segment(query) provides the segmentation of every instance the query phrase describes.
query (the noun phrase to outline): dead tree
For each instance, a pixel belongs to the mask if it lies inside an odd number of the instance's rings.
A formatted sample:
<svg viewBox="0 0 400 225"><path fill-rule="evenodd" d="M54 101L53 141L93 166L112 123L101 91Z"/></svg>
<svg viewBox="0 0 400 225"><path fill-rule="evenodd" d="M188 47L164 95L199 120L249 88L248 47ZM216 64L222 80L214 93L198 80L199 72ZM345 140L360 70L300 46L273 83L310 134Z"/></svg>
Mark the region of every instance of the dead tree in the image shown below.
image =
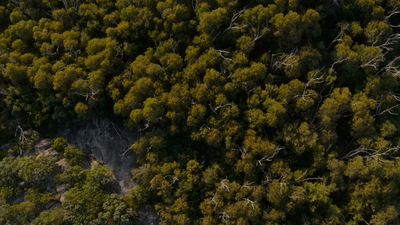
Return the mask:
<svg viewBox="0 0 400 225"><path fill-rule="evenodd" d="M197 14L196 10L199 2L199 0L192 0L192 8L195 14L197 15Z"/></svg>
<svg viewBox="0 0 400 225"><path fill-rule="evenodd" d="M233 101L232 103L227 103L223 105L221 103L219 106L213 107L210 103L209 105L213 113L217 114L217 111L220 109L225 107L234 105Z"/></svg>
<svg viewBox="0 0 400 225"><path fill-rule="evenodd" d="M224 179L220 182L220 188L225 190L229 192L230 192L229 187L224 183L228 180L226 178Z"/></svg>
<svg viewBox="0 0 400 225"><path fill-rule="evenodd" d="M258 27L260 26L254 27L249 23L247 24L250 26L248 26L250 34L253 40L253 42L254 42L263 37L269 29L268 27L262 28Z"/></svg>
<svg viewBox="0 0 400 225"><path fill-rule="evenodd" d="M172 178L170 182L172 184L173 184L177 181L179 181L179 179L175 176L171 175L167 175L163 178L165 179L169 177L173 177Z"/></svg>
<svg viewBox="0 0 400 225"><path fill-rule="evenodd" d="M325 82L325 81L324 77L325 73L323 73L320 75L319 75L324 68L324 66L322 69L314 71L313 72L310 76L310 77L307 83L304 85L303 92L301 95L295 95L294 98L298 98L299 97L303 98L304 101L309 101L305 99L305 97L314 96L318 96L318 94L316 93L312 93L310 94L308 90L309 87L315 84L317 84Z"/></svg>
<svg viewBox="0 0 400 225"><path fill-rule="evenodd" d="M208 203L209 204L214 204L214 208L216 208L218 206L218 202L215 201L215 200L217 196L216 192L215 194L214 192L213 195L211 199Z"/></svg>
<svg viewBox="0 0 400 225"><path fill-rule="evenodd" d="M100 93L100 89L96 89L92 87L89 83L90 78L90 74L86 79L79 78L78 80L83 80L84 82L86 91L84 92L76 92L73 94L79 95L85 97L86 102L89 98L95 100L95 96L99 93Z"/></svg>
<svg viewBox="0 0 400 225"><path fill-rule="evenodd" d="M146 122L143 127L144 128L139 128L141 129L137 130L141 132L144 131L150 127L151 126L151 122L150 124L151 120L152 119L148 118L147 117Z"/></svg>
<svg viewBox="0 0 400 225"><path fill-rule="evenodd" d="M379 49L379 53L381 54L374 54L374 56L370 58L367 62L364 63L360 66L361 68L370 67L374 68L376 71L381 62L385 61L385 54L382 53L381 49Z"/></svg>
<svg viewBox="0 0 400 225"><path fill-rule="evenodd" d="M230 61L232 61L232 58L225 57L223 54L228 54L231 52L227 49L225 50L216 50L219 55L225 60Z"/></svg>
<svg viewBox="0 0 400 225"><path fill-rule="evenodd" d="M208 129L210 131L211 130L210 127L209 127L205 124L204 124L200 127L199 131L200 129L200 131L204 128Z"/></svg>
<svg viewBox="0 0 400 225"><path fill-rule="evenodd" d="M360 156L365 159L369 158L373 158L377 160L378 163L393 163L393 161L384 159L384 157L389 158L387 157L392 157L400 148L400 146L394 146L390 145L388 146L384 146L383 145L381 149L375 149L370 147L370 143L363 145L360 146L360 147L349 152L344 156L340 158L340 159L344 160L353 158L357 156Z"/></svg>
<svg viewBox="0 0 400 225"><path fill-rule="evenodd" d="M277 146L276 148L275 146L274 153L271 155L266 155L262 158L259 160L257 160L256 165L260 165L261 166L263 165L262 162L271 162L274 157L282 150L285 149L285 148L281 146Z"/></svg>
<svg viewBox="0 0 400 225"><path fill-rule="evenodd" d="M62 0L62 2L66 11L70 10L68 9L72 9L76 12L78 12L80 3L80 0Z"/></svg>
<svg viewBox="0 0 400 225"><path fill-rule="evenodd" d="M230 23L229 27L224 30L223 33L223 34L229 30L234 29L241 29L245 27L247 25L243 24L240 24L240 26L237 22L236 24L236 21L244 11L245 9L240 10L239 12L235 12L232 17Z"/></svg>
<svg viewBox="0 0 400 225"><path fill-rule="evenodd" d="M241 154L242 159L244 159L247 153L247 150L245 148L241 148L238 144L237 147L237 149L231 149L234 151L239 151Z"/></svg>
<svg viewBox="0 0 400 225"><path fill-rule="evenodd" d="M290 54L272 54L271 59L271 65L272 69L276 71L282 67L288 67L293 68L295 63L296 63L299 61L299 57L297 55L297 48L296 48L292 50Z"/></svg>
<svg viewBox="0 0 400 225"><path fill-rule="evenodd" d="M399 56L390 61L389 63L376 73L377 74L381 73L382 72L387 72L385 73L391 74L396 77L400 77L400 73L399 64L400 56Z"/></svg>
<svg viewBox="0 0 400 225"><path fill-rule="evenodd" d="M248 185L251 185L255 182L252 182L246 181L245 184L242 185L242 188L246 188L250 189L252 188Z"/></svg>
<svg viewBox="0 0 400 225"><path fill-rule="evenodd" d="M225 212L220 212L219 218L224 222L227 222L225 221L231 217Z"/></svg>
<svg viewBox="0 0 400 225"><path fill-rule="evenodd" d="M246 198L242 199L246 201L247 202L243 205L246 206L247 206L249 203L254 211L254 208L255 210L254 205L256 202L251 200L248 198Z"/></svg>
<svg viewBox="0 0 400 225"><path fill-rule="evenodd" d="M372 116L374 117L379 116L385 113L388 113L392 115L398 115L397 113L393 112L394 109L400 106L400 104L397 104L388 108L384 109L386 110L381 111L382 101L383 95L382 94L379 98L379 101L377 98L376 103L376 113ZM400 95L394 93L390 93L390 94L396 101L400 102Z"/></svg>
<svg viewBox="0 0 400 225"><path fill-rule="evenodd" d="M312 180L321 180L324 179L319 177L303 178L304 177L307 175L308 171L308 169L297 179L301 182Z"/></svg>
<svg viewBox="0 0 400 225"><path fill-rule="evenodd" d="M344 28L343 26L340 32L334 39L328 47L327 49L329 49L334 43L342 41L343 36L344 38L345 32L349 27L351 25L347 24L345 26L344 24Z"/></svg>

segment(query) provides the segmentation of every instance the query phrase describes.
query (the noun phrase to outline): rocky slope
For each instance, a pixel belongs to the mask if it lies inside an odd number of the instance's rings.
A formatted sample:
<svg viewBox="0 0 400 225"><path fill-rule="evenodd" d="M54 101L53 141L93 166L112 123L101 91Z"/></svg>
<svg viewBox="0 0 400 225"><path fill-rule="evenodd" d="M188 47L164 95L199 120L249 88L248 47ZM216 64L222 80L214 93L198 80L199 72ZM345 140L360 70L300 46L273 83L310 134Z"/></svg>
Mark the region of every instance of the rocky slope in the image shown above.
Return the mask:
<svg viewBox="0 0 400 225"><path fill-rule="evenodd" d="M130 177L131 171L135 166L135 154L129 149L135 138L138 134L121 129L115 124L107 120L94 120L85 126L70 129L66 129L60 132L60 136L64 137L67 141L70 144L85 151L86 154L91 156L100 163L110 167L114 174L118 183L120 190L120 194L125 194L135 185Z"/></svg>

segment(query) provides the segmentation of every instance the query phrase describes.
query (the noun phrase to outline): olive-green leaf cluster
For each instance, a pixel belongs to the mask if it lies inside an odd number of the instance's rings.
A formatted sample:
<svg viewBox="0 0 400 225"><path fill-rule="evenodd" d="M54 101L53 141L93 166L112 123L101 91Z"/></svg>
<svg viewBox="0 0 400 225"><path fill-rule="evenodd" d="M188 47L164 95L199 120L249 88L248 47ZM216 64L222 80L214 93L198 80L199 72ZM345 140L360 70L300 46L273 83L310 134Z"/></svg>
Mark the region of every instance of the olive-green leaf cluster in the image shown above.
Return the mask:
<svg viewBox="0 0 400 225"><path fill-rule="evenodd" d="M248 1L230 0L118 0L113 2L101 0L42 0L3 1L0 6L0 105L2 112L0 119L1 141L8 141L14 134L15 127L43 130L60 125L81 123L95 117L122 118L126 125L138 130L141 135L132 146L139 165L131 172L137 185L130 199L154 204L163 224L398 224L400 206L398 201L400 176L399 164L400 62L400 2L396 0L252 0ZM107 207L84 202L78 195L69 197L71 205L76 198L76 209ZM75 184L80 175L72 166L62 179ZM81 155L69 151L73 156L68 156L75 166L80 163ZM119 202L120 198L109 195L109 202ZM104 181L93 176L87 177L100 184ZM78 218L84 224L94 217ZM95 218L110 217L110 212Z"/></svg>

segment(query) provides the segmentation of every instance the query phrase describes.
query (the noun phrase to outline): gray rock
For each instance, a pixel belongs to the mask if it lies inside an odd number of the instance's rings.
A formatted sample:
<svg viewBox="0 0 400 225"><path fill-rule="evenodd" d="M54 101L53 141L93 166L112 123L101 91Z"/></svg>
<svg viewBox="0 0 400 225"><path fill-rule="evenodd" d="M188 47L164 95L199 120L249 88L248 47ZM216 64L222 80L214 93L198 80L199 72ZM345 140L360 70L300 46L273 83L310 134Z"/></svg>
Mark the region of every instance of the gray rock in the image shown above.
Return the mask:
<svg viewBox="0 0 400 225"><path fill-rule="evenodd" d="M23 202L24 201L24 197L26 193L27 192L22 192L24 193L21 193L12 197L11 196L8 200L7 198L7 203L11 205Z"/></svg>
<svg viewBox="0 0 400 225"><path fill-rule="evenodd" d="M56 189L57 193L62 194L63 194L67 191L69 190L69 186L66 184L62 184L56 187Z"/></svg>
<svg viewBox="0 0 400 225"><path fill-rule="evenodd" d="M68 160L64 158L56 162L56 165L55 170L60 173L64 172L67 167L68 169Z"/></svg>
<svg viewBox="0 0 400 225"><path fill-rule="evenodd" d="M57 151L50 147L50 148L47 149L39 153L40 154L36 157L45 156L49 156L57 158L59 153Z"/></svg>
<svg viewBox="0 0 400 225"><path fill-rule="evenodd" d="M49 191L52 195L56 195L57 194L57 190L54 188L50 188Z"/></svg>
<svg viewBox="0 0 400 225"><path fill-rule="evenodd" d="M142 225L158 225L159 223L159 221L157 213L152 205L148 204L144 204L142 207L140 215L141 221L139 224Z"/></svg>
<svg viewBox="0 0 400 225"><path fill-rule="evenodd" d="M65 199L65 197L63 193L60 198L60 202L63 202Z"/></svg>
<svg viewBox="0 0 400 225"><path fill-rule="evenodd" d="M33 156L37 153L34 151L26 151L22 150L21 149L20 154L17 158L18 159L24 157L28 157Z"/></svg>
<svg viewBox="0 0 400 225"><path fill-rule="evenodd" d="M50 141L52 140L50 139L43 139L35 143L34 149L35 147L35 152L40 153L50 148L51 146Z"/></svg>
<svg viewBox="0 0 400 225"><path fill-rule="evenodd" d="M136 161L133 151L129 149L135 138L138 134L119 128L116 124L104 119L97 119L83 127L72 129L67 129L61 132L61 134L67 141L70 144L85 151L85 153L94 157L97 161L110 167L114 174L118 185L120 186L118 194L126 194L135 185L131 178L131 171L136 165L135 161Z"/></svg>
<svg viewBox="0 0 400 225"><path fill-rule="evenodd" d="M55 200L50 200L45 206L46 209L51 210L52 210L59 207L61 205L59 201Z"/></svg>

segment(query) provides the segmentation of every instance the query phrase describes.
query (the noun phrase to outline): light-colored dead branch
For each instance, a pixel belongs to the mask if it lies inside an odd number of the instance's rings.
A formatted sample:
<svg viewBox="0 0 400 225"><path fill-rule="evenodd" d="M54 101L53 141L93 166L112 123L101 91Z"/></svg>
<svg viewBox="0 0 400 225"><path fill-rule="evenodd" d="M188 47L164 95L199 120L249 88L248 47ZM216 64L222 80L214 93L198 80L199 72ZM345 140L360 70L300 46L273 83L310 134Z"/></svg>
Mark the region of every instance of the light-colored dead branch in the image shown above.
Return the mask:
<svg viewBox="0 0 400 225"><path fill-rule="evenodd" d="M249 23L248 22L249 28L248 26L250 34L253 40L253 42L254 42L261 38L266 34L269 29L268 27L260 28L259 26L255 27L254 27Z"/></svg>
<svg viewBox="0 0 400 225"><path fill-rule="evenodd" d="M144 128L139 128L141 129L137 130L141 132L147 129L151 126L151 122L150 124L151 120L152 119L148 118L147 117L146 122L143 127Z"/></svg>
<svg viewBox="0 0 400 225"><path fill-rule="evenodd" d="M390 145L386 146L381 146L383 147L379 149L375 149L370 147L370 143L369 143L365 145L361 145L360 147L349 152L344 156L339 159L350 159L354 157L359 155L363 157L364 158L372 158L376 159L379 163L391 163L394 161L387 160L383 158L386 157L390 157L400 149L400 146L394 146Z"/></svg>
<svg viewBox="0 0 400 225"><path fill-rule="evenodd" d="M325 82L324 77L325 74L323 73L320 75L319 75L324 68L322 68L322 69L314 71L313 72L310 77L307 83L304 85L303 92L301 95L295 95L294 98L298 98L299 97L303 98L304 101L309 101L305 98L307 97L312 96L318 96L318 94L316 93L309 93L308 88L314 84L317 84Z"/></svg>
<svg viewBox="0 0 400 225"><path fill-rule="evenodd" d="M196 11L199 1L200 0L192 0L192 8L195 14L197 15L197 11Z"/></svg>
<svg viewBox="0 0 400 225"><path fill-rule="evenodd" d="M346 24L341 30L339 33L334 39L328 47L327 49L329 49L334 43L342 41L342 39L344 36L346 30L348 29L350 25L348 24Z"/></svg>
<svg viewBox="0 0 400 225"><path fill-rule="evenodd" d="M165 179L171 177L172 178L170 182L172 184L173 184L177 181L179 181L179 179L175 176L171 175L167 175L163 178Z"/></svg>
<svg viewBox="0 0 400 225"><path fill-rule="evenodd" d="M376 104L376 113L372 116L374 117L379 116L385 113L388 113L392 115L398 115L398 113L393 112L394 109L400 106L400 104L397 104L386 109L382 111L381 112L382 104L382 100L384 96L382 94L379 98L379 100L377 97ZM396 101L400 102L400 95L395 93L389 93Z"/></svg>
<svg viewBox="0 0 400 225"><path fill-rule="evenodd" d="M378 74L384 71L385 72L392 75L396 77L400 77L400 73L399 64L400 56L399 56L390 61L389 63L376 73L377 74Z"/></svg>
<svg viewBox="0 0 400 225"><path fill-rule="evenodd" d="M225 212L221 212L219 216L219 217L223 222L227 222L225 221L231 217Z"/></svg>
<svg viewBox="0 0 400 225"><path fill-rule="evenodd" d="M394 15L399 14L400 12L400 11L397 10L397 6L396 8L395 6L388 16L385 17L385 19L388 19Z"/></svg>
<svg viewBox="0 0 400 225"><path fill-rule="evenodd" d="M72 9L76 12L78 12L79 8L80 2L79 0L62 0L62 2L66 11L67 11L71 8Z"/></svg>
<svg viewBox="0 0 400 225"><path fill-rule="evenodd" d="M249 199L249 198L245 198L243 199L247 202L243 205L246 206L247 206L249 203L254 211L254 205L256 202Z"/></svg>
<svg viewBox="0 0 400 225"><path fill-rule="evenodd" d="M225 190L229 192L230 192L229 187L224 183L228 180L226 178L224 179L220 182L220 188Z"/></svg>
<svg viewBox="0 0 400 225"><path fill-rule="evenodd" d="M242 159L244 159L247 153L247 150L245 148L241 148L238 144L237 147L237 149L232 148L233 151L239 151L241 154Z"/></svg>
<svg viewBox="0 0 400 225"><path fill-rule="evenodd" d="M214 208L216 208L218 206L218 202L215 201L216 197L216 193L213 193L213 197L211 199L208 203L209 204L214 204Z"/></svg>
<svg viewBox="0 0 400 225"><path fill-rule="evenodd" d="M297 63L299 59L293 60L294 57L297 57L297 53L298 49L296 48L292 50L290 54L272 54L271 59L272 65L271 65L272 67L275 71L283 67L288 67L293 68L295 63Z"/></svg>
<svg viewBox="0 0 400 225"><path fill-rule="evenodd" d="M232 17L230 23L229 27L224 30L223 33L223 34L229 30L234 29L241 29L245 27L247 25L243 24L240 24L240 26L237 22L236 24L236 21L244 11L245 9L240 10L239 12L235 12Z"/></svg>
<svg viewBox="0 0 400 225"><path fill-rule="evenodd" d="M217 111L220 109L225 107L234 105L233 101L232 103L227 103L223 105L221 103L219 106L213 107L210 103L209 105L211 109L213 112L213 113L217 114Z"/></svg>
<svg viewBox="0 0 400 225"><path fill-rule="evenodd" d="M251 185L255 182L252 182L246 181L245 184L242 185L243 188L246 188L251 189L250 185Z"/></svg>
<svg viewBox="0 0 400 225"><path fill-rule="evenodd" d="M260 165L261 166L263 165L262 162L271 162L274 157L282 150L285 149L285 148L281 146L277 146L276 148L275 146L274 152L273 154L268 156L269 155L266 155L262 158L259 160L257 160L256 165Z"/></svg>
<svg viewBox="0 0 400 225"><path fill-rule="evenodd" d="M204 128L208 129L210 132L211 129L205 124L204 124L200 127L199 131L200 129L200 131Z"/></svg>
<svg viewBox="0 0 400 225"><path fill-rule="evenodd" d="M224 49L226 50L216 50L219 55L225 60L232 61L232 58L225 57L223 54L229 54L230 53L229 49Z"/></svg>

